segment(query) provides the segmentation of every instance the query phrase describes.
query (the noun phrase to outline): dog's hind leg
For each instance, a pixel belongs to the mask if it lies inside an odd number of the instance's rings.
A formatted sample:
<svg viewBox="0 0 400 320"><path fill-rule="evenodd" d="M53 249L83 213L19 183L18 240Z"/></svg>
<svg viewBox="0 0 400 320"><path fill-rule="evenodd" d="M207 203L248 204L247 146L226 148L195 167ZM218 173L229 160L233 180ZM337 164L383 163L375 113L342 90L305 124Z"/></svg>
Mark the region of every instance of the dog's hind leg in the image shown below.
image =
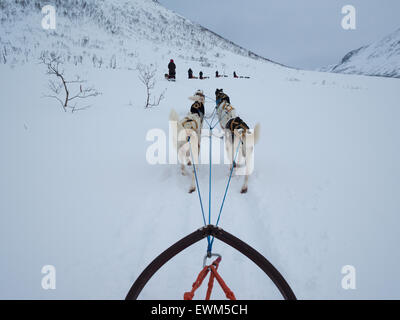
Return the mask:
<svg viewBox="0 0 400 320"><path fill-rule="evenodd" d="M189 191L189 193L193 193L196 189L195 180L195 176L194 169L192 175L192 180L191 185Z"/></svg>
<svg viewBox="0 0 400 320"><path fill-rule="evenodd" d="M188 192L193 193L196 189L196 183L195 185L196 180L194 168L195 164L198 164L199 162L200 146L200 142L194 139L187 143L189 147L189 152L187 155L188 165L193 165L191 184L191 185ZM194 157L190 156L192 151L194 153ZM197 140L197 135L196 138Z"/></svg>
<svg viewBox="0 0 400 320"><path fill-rule="evenodd" d="M229 172L232 170L232 166L235 167L236 165L234 160L233 151L233 140L231 132L229 130L225 130L225 150L228 161L229 165L230 163Z"/></svg>
<svg viewBox="0 0 400 320"><path fill-rule="evenodd" d="M240 193L245 194L243 193L247 193L248 189L248 185L249 175L248 162L246 158L246 165L245 163L246 170L244 180L243 186L242 187Z"/></svg>
<svg viewBox="0 0 400 320"><path fill-rule="evenodd" d="M187 154L189 146L187 143L186 143L179 145L178 154L178 160L181 165L181 171L182 175L186 175L185 165L187 164L191 165L190 161L190 159L188 164L188 159Z"/></svg>
<svg viewBox="0 0 400 320"><path fill-rule="evenodd" d="M244 151L244 157L246 172L245 171L244 183L240 191L242 194L247 193L248 189L248 184L250 172L250 166L252 166L253 156L253 149L246 149L244 148L246 147L242 145L243 149L241 150Z"/></svg>
<svg viewBox="0 0 400 320"><path fill-rule="evenodd" d="M193 193L196 189L196 181L195 172L193 168L192 179L191 186L189 190L189 193ZM197 160L195 160L195 162L197 161L197 164L199 159L200 153L200 138L198 142L197 156ZM202 136L200 135L199 135L200 137Z"/></svg>
<svg viewBox="0 0 400 320"><path fill-rule="evenodd" d="M249 176L247 175L246 174L244 180L245 180L240 192L240 193L245 194L243 193L247 193L248 189L248 182Z"/></svg>
<svg viewBox="0 0 400 320"><path fill-rule="evenodd" d="M184 157L180 157L180 160L179 160L181 164L181 174L184 176L188 175L187 174L187 172L185 168L185 163L186 159Z"/></svg>
<svg viewBox="0 0 400 320"><path fill-rule="evenodd" d="M186 172L187 173L185 169L185 165L183 164L181 164L181 174L184 176L186 176Z"/></svg>

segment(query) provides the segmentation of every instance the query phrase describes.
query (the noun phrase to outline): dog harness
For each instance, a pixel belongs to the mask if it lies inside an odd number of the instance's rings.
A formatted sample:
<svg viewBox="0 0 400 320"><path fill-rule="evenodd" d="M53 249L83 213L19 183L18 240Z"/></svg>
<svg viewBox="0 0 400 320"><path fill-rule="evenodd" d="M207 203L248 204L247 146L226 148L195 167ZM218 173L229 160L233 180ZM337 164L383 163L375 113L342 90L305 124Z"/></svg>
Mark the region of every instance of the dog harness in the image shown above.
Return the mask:
<svg viewBox="0 0 400 320"><path fill-rule="evenodd" d="M203 119L205 111L204 106L204 104L198 101L197 101L193 103L191 107L190 112L194 114L198 114L201 119Z"/></svg>
<svg viewBox="0 0 400 320"><path fill-rule="evenodd" d="M217 114L222 128L225 128L229 120L230 120L237 117L236 116L235 108L226 101L224 101L218 105L217 106Z"/></svg>
<svg viewBox="0 0 400 320"><path fill-rule="evenodd" d="M197 131L198 127L198 126L197 122L193 119L186 117L182 123L182 127L183 127L187 129L192 129L196 131ZM186 127L187 126L185 125L190 123L194 123L194 126Z"/></svg>
<svg viewBox="0 0 400 320"><path fill-rule="evenodd" d="M234 107L228 103L226 103L222 106L222 110L223 110L228 113L230 113L233 109L234 111Z"/></svg>
<svg viewBox="0 0 400 320"><path fill-rule="evenodd" d="M239 130L242 129L245 133L249 128L247 125L240 117L236 117L229 120L224 128L229 129L233 134L235 130Z"/></svg>
<svg viewBox="0 0 400 320"><path fill-rule="evenodd" d="M217 96L216 97L216 104L218 105L224 101L225 101L229 104L230 104L230 100L229 96L222 92L218 92Z"/></svg>

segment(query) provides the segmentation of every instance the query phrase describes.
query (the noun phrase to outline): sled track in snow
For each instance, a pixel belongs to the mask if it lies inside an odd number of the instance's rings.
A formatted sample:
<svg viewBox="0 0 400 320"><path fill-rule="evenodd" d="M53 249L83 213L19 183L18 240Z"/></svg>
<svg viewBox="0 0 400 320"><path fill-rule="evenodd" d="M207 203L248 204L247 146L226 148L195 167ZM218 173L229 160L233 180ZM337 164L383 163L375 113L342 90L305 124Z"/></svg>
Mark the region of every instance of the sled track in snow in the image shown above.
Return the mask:
<svg viewBox="0 0 400 320"><path fill-rule="evenodd" d="M142 290L153 275L166 263L176 255L188 247L201 240L209 236L212 236L224 242L237 250L246 256L256 264L261 269L265 272L279 290L285 300L296 300L296 297L289 285L276 268L263 256L257 251L241 240L220 228L212 225L208 225L197 230L183 238L167 249L151 262L136 280L130 289L126 297L126 300L136 300Z"/></svg>

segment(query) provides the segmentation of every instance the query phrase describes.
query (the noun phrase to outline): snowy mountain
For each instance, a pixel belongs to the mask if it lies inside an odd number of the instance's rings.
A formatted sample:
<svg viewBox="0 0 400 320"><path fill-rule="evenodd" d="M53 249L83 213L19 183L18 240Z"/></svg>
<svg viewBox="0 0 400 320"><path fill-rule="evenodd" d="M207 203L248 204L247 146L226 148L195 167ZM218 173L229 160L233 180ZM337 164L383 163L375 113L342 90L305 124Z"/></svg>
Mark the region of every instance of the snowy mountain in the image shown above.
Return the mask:
<svg viewBox="0 0 400 320"><path fill-rule="evenodd" d="M321 71L352 74L360 74L374 76L379 76L400 78L400 28L382 39L369 45L361 47L346 54L339 64L331 66L321 69Z"/></svg>
<svg viewBox="0 0 400 320"><path fill-rule="evenodd" d="M0 38L1 62L10 63L26 62L39 57L42 52L54 52L63 56L67 61L76 64L90 63L95 67L109 67L113 68L126 67L134 67L138 61L146 61L150 56L153 61L156 56L162 60L173 58L197 62L206 67L210 66L225 67L224 60L230 55L237 55L258 60L267 60L223 38L209 30L163 7L155 1L149 0L59 0L49 2L56 7L56 30L44 30L40 24L44 16L41 12L41 8L50 3L44 0L26 1L1 0L0 5Z"/></svg>

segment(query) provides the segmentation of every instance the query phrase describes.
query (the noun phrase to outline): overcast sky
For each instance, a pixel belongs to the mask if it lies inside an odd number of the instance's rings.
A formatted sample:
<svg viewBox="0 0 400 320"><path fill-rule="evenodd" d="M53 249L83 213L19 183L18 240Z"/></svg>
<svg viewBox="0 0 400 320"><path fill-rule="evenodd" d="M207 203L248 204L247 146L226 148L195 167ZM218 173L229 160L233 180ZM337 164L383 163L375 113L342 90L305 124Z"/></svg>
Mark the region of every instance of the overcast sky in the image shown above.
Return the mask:
<svg viewBox="0 0 400 320"><path fill-rule="evenodd" d="M162 5L206 27L226 38L262 56L290 66L308 69L312 69L336 63L349 51L379 39L400 27L400 0L392 0L278 0L159 0ZM353 5L356 9L356 30L345 30L340 26L343 15L341 11L342 7L349 4Z"/></svg>

